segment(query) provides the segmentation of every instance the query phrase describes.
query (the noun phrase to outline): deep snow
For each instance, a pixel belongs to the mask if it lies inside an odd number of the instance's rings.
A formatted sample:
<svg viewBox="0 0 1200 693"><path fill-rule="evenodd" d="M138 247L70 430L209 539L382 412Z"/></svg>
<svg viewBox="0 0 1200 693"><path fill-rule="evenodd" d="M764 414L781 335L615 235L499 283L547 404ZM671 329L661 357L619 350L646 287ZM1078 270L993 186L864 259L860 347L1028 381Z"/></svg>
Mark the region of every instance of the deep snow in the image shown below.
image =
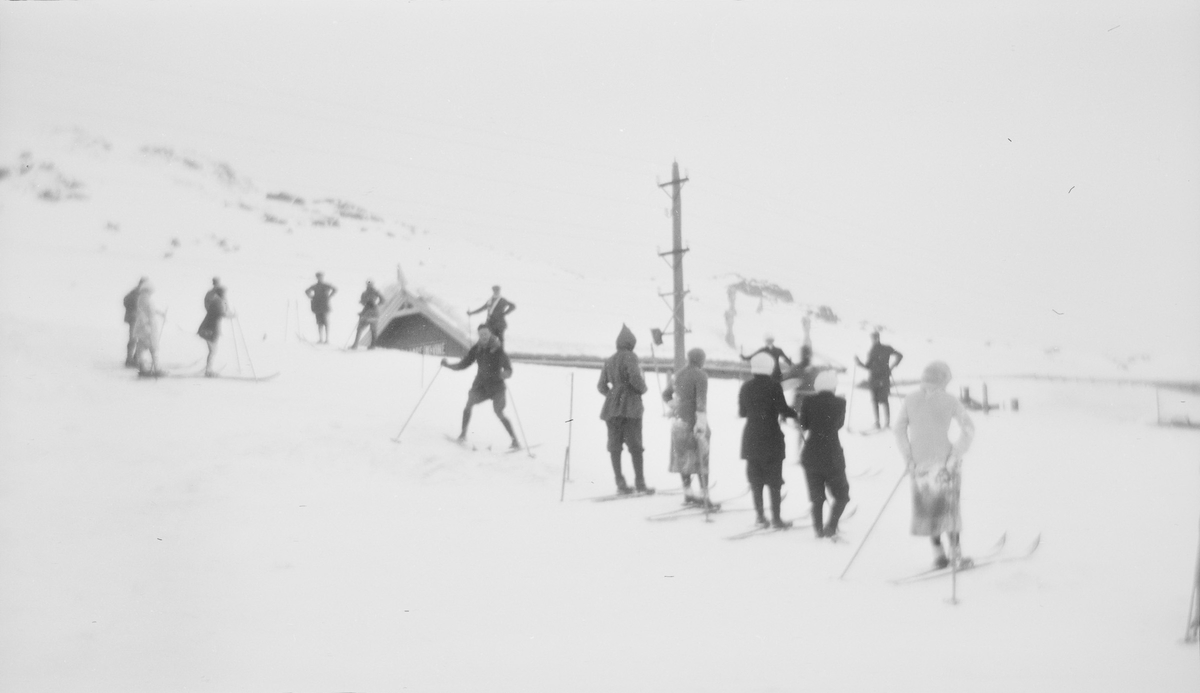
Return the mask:
<svg viewBox="0 0 1200 693"><path fill-rule="evenodd" d="M749 525L745 495L712 520L647 523L644 518L679 503L670 495L602 504L579 500L611 491L594 371L516 365L510 405L536 455L496 453L506 438L486 406L475 410L472 453L450 444L471 375L438 371L435 359L387 351L353 352L310 346L284 327L287 308L320 268L340 287L332 339L347 337L361 276L389 277L398 259L414 279L465 310L486 297L491 256L434 236L388 237L387 231L265 226L257 214L225 205L236 194L180 174L163 175L126 150L54 160L87 185L87 200L41 201L9 179L0 191L0 689L21 691L794 690L1193 691L1200 677L1196 648L1181 645L1196 556L1200 442L1194 430L1154 427L1154 392L1146 387L988 379L993 401L1020 400L1020 409L976 414L978 439L967 460L964 502L967 550L983 549L1005 530L1013 547L1043 535L1037 557L962 575L953 607L947 580L897 587L886 582L929 563L926 544L907 534L908 497L902 485L846 579L836 580L898 479L900 466L890 437L843 435L851 470L882 469L851 484L858 512L845 526L849 544L822 543L803 530L729 543L721 539ZM623 319L638 327L640 353L662 310L629 285L629 317L615 286L561 279L570 270L513 259L503 283L519 306L510 332L513 348L557 350L565 342L605 354ZM257 372L282 371L272 383L168 379L141 382L120 366L125 340L119 298L145 273L168 311L163 361L191 368L202 357L200 297L214 273L228 284ZM736 496L744 487L734 381L712 381L715 497ZM647 463L650 483L665 490L677 484L666 471L667 429L647 376ZM861 330L818 327L816 348L842 364L866 349ZM962 350L948 358L961 373L1025 372L1027 364ZM786 515L803 515L803 479L792 458L786 466ZM893 340L909 356L901 370L914 377L933 347ZM695 342L719 353L720 343L699 316ZM560 503L560 479L569 430L572 478ZM224 373L238 371L229 335L221 342ZM554 286L560 310L542 311L540 286ZM598 305L605 319L589 320L571 305ZM866 398L855 397L855 426L867 424ZM1071 361L1064 372L1098 373L1094 363ZM400 443L390 440L427 391ZM301 305L302 331L312 337L311 317Z"/></svg>

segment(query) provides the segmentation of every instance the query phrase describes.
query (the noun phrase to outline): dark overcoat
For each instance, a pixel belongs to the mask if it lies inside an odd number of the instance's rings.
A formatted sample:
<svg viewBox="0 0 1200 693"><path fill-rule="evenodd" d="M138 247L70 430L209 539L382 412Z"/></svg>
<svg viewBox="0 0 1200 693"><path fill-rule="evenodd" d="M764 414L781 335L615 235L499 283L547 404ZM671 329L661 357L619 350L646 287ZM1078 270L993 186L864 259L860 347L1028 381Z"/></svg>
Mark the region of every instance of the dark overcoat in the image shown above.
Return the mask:
<svg viewBox="0 0 1200 693"><path fill-rule="evenodd" d="M741 443L741 457L746 460L783 461L786 452L784 436L779 424L779 417L797 418L797 412L787 404L781 385L769 375L755 375L745 382L739 391L738 408L739 416L746 419Z"/></svg>
<svg viewBox="0 0 1200 693"><path fill-rule="evenodd" d="M801 428L809 432L800 456L800 462L807 470L828 473L845 471L845 459L838 433L845 421L846 400L827 391L822 391L804 398L800 408L799 423Z"/></svg>

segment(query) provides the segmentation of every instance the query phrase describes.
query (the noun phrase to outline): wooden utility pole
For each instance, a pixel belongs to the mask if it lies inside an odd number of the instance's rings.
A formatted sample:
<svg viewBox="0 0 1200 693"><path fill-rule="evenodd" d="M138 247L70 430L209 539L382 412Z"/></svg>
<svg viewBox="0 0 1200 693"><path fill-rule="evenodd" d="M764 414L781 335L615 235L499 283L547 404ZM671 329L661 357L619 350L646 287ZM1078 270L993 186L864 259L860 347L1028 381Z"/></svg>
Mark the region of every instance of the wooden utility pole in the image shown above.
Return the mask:
<svg viewBox="0 0 1200 693"><path fill-rule="evenodd" d="M683 279L683 254L688 250L682 247L682 234L681 189L687 178L680 178L678 163L673 161L672 180L667 183L660 184L661 188L672 186L673 250L668 253L660 253L660 255L673 255L674 296L673 311L674 361L675 371L683 368L686 364L684 305L685 293Z"/></svg>

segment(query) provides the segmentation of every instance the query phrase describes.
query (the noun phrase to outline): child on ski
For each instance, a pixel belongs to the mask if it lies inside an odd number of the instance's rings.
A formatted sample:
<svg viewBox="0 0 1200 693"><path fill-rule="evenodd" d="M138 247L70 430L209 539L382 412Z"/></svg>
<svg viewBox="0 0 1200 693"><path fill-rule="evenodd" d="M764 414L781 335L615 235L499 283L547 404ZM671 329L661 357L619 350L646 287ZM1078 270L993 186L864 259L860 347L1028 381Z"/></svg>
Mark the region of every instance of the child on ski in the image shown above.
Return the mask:
<svg viewBox="0 0 1200 693"><path fill-rule="evenodd" d="M477 374L468 395L468 399L462 414L462 425L458 441L465 443L473 407L478 404L491 399L494 412L511 438L510 450L520 450L520 444L511 424L503 412L506 406L506 387L505 382L512 374L512 364L502 345L484 324L478 327L478 340L458 363L453 365L445 358L441 359L441 365L451 370L457 371L465 369L474 363L478 364Z"/></svg>
<svg viewBox="0 0 1200 693"><path fill-rule="evenodd" d="M781 516L782 463L785 456L785 439L779 423L780 417L797 418L797 412L787 404L780 384L771 376L776 364L774 358L766 353L758 353L750 359L752 377L743 384L739 392L738 405L739 416L746 419L741 444L741 455L747 464L747 475L756 512L756 523L761 527L787 528L792 524L784 521ZM764 512L762 493L764 486L770 489L772 520L768 525Z"/></svg>
<svg viewBox="0 0 1200 693"><path fill-rule="evenodd" d="M952 377L949 365L935 360L925 368L919 390L907 396L898 417L894 435L903 460L912 476L913 500L912 535L931 537L935 558L935 567L944 568L952 562L965 566L970 559L963 559L960 546L961 518L960 512L961 472L962 461L974 438L974 424L962 403L945 391ZM948 434L951 421L957 421L960 431L957 441L951 443ZM947 535L951 550L949 557L940 539L943 534Z"/></svg>

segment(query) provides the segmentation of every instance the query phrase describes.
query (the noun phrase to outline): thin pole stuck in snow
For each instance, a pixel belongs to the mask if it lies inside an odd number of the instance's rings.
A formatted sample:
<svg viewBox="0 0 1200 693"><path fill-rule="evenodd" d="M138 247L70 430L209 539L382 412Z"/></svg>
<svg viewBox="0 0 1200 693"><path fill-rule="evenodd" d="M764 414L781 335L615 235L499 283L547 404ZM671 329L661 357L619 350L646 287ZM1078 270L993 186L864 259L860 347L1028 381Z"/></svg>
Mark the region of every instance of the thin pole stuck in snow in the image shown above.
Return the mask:
<svg viewBox="0 0 1200 693"><path fill-rule="evenodd" d="M240 354L237 344L235 324L232 317L228 317L226 318L229 323L231 336L234 336L234 343L235 357L239 375L242 373Z"/></svg>
<svg viewBox="0 0 1200 693"><path fill-rule="evenodd" d="M909 471L906 466L904 471L889 494L872 524L863 538L855 552L838 579L843 579L847 573L864 546L867 540L878 523L891 500L900 486L901 482L908 476Z"/></svg>
<svg viewBox="0 0 1200 693"><path fill-rule="evenodd" d="M241 326L239 319L235 316L233 320L237 328L237 334L240 335L242 344L246 352L248 364L250 368L252 377L257 381L256 371L253 365L247 342L244 335L244 331ZM235 335L235 349L237 349L237 338Z"/></svg>
<svg viewBox="0 0 1200 693"><path fill-rule="evenodd" d="M562 478L560 490L560 503L565 499L565 484L569 480L570 470L570 455L572 439L573 421L573 394L574 374L573 370L570 375L569 398L569 413L567 422L568 428L568 439L565 451Z"/></svg>
<svg viewBox="0 0 1200 693"><path fill-rule="evenodd" d="M431 378L429 385L425 388L410 414L406 419L397 435L393 438L393 442L400 442L400 437L415 414L425 396L435 381L437 376L442 371L442 366L439 362L439 367Z"/></svg>
<svg viewBox="0 0 1200 693"><path fill-rule="evenodd" d="M518 424L518 429L520 430L523 443L527 456L532 458L533 455L529 448L528 440L525 434L515 399L515 396L510 385L508 386L509 394L509 398L512 402L514 411L514 414Z"/></svg>

